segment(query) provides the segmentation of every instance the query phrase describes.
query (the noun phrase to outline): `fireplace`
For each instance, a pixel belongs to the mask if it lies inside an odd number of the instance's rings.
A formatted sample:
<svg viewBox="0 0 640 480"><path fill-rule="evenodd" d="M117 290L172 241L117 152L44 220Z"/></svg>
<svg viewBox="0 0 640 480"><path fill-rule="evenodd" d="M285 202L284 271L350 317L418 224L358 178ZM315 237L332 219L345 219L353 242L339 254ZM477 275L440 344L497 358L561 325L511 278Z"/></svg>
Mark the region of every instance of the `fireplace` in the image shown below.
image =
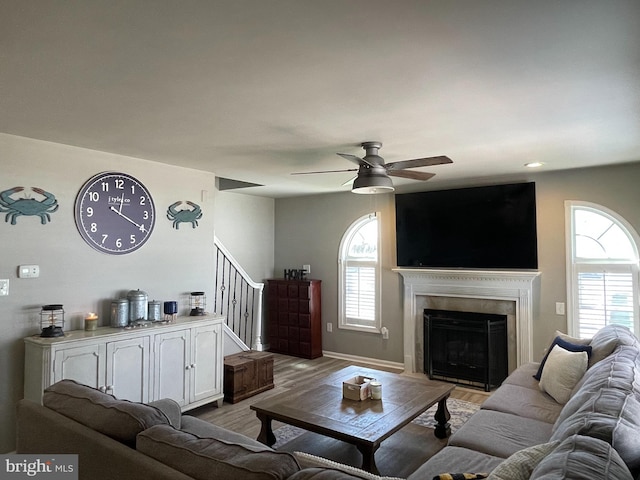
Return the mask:
<svg viewBox="0 0 640 480"><path fill-rule="evenodd" d="M424 371L424 333L423 312L425 308L437 308L451 310L477 311L483 313L505 313L497 310L508 308L507 334L509 358L509 373L518 366L533 360L533 345L532 330L533 320L537 312L537 303L539 288L539 272L528 270L511 271L495 270L455 270L399 268L393 270L402 275L404 286L404 303L403 307L404 363L406 372ZM459 302L462 307L454 306L451 302ZM485 308L488 303L491 307Z"/></svg>
<svg viewBox="0 0 640 480"><path fill-rule="evenodd" d="M429 378L481 386L488 392L494 386L499 386L507 375L508 364L507 343L507 315L452 311L435 309L424 309L424 372L428 374Z"/></svg>

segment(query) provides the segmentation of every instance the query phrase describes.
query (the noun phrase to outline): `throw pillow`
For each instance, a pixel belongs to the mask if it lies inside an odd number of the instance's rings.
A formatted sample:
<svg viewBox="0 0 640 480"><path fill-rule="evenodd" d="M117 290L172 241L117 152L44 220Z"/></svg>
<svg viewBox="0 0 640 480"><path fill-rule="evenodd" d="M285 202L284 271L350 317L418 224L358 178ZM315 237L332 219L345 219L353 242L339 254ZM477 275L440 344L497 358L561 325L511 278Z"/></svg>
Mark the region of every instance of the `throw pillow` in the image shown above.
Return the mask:
<svg viewBox="0 0 640 480"><path fill-rule="evenodd" d="M540 381L539 386L541 390L547 393L559 403L564 404L568 401L575 386L582 377L586 371L588 366L588 356L586 352L574 352L567 350L555 344L548 356Z"/></svg>
<svg viewBox="0 0 640 480"><path fill-rule="evenodd" d="M554 346L558 345L564 349L573 352L586 352L589 359L592 352L592 347L589 345L574 344L565 340L560 336L556 336L549 348L539 367L537 373L533 376L536 380L540 381L547 359Z"/></svg>
<svg viewBox="0 0 640 480"><path fill-rule="evenodd" d="M580 338L571 336L556 329L554 337L559 337L563 340L570 343L577 345L590 345L592 341L592 338Z"/></svg>
<svg viewBox="0 0 640 480"><path fill-rule="evenodd" d="M494 469L489 476L487 480L528 480L531 474L538 464L560 444L560 440L547 443L535 445L521 450L511 455Z"/></svg>

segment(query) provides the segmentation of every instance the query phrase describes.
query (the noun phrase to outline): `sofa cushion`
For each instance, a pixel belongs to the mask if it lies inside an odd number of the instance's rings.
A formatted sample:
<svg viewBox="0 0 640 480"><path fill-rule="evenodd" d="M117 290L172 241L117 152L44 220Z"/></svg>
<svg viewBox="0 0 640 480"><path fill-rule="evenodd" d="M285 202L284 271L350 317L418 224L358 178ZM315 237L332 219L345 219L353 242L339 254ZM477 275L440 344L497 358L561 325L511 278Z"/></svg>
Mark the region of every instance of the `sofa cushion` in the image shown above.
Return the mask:
<svg viewBox="0 0 640 480"><path fill-rule="evenodd" d="M578 389L562 410L554 426L554 432L562 422L575 413L596 397L604 389L613 389L628 393L634 392L640 399L640 349L624 345L617 348L615 352L588 370L585 374Z"/></svg>
<svg viewBox="0 0 640 480"><path fill-rule="evenodd" d="M495 468L488 477L489 480L528 480L535 467L549 454L559 445L560 441L556 441L532 446L521 450L515 453L506 459Z"/></svg>
<svg viewBox="0 0 640 480"><path fill-rule="evenodd" d="M556 345L570 352L586 352L588 358L590 358L592 354L592 347L589 345L575 344L565 341L561 337L557 336L553 341L548 349L547 353L541 362L538 370L534 376L535 380L541 380L542 375L546 364L551 353Z"/></svg>
<svg viewBox="0 0 640 480"><path fill-rule="evenodd" d="M602 327L594 336L590 344L592 348L592 354L589 360L589 367L591 367L611 354L618 345L637 346L638 341L628 328L615 324Z"/></svg>
<svg viewBox="0 0 640 480"><path fill-rule="evenodd" d="M146 429L155 425L170 424L169 418L159 409L149 405L117 399L113 396L71 380L62 380L45 389L43 396L43 405L46 407L114 439L131 446L135 445L136 435Z"/></svg>
<svg viewBox="0 0 640 480"><path fill-rule="evenodd" d="M640 474L640 397L633 393L610 388L604 388L599 392L595 393L573 414L558 425L552 437L553 440L564 440L575 434L601 439L614 447L634 475Z"/></svg>
<svg viewBox="0 0 640 480"><path fill-rule="evenodd" d="M517 367L502 383L502 385L509 384L539 390L538 382L539 381L532 377L536 374L540 366L540 362L529 362Z"/></svg>
<svg viewBox="0 0 640 480"><path fill-rule="evenodd" d="M493 456L465 448L452 446L447 446L432 457L413 473L408 478L408 480L430 480L437 475L455 470L457 472L490 472L505 459L504 458Z"/></svg>
<svg viewBox="0 0 640 480"><path fill-rule="evenodd" d="M601 478L621 480L632 480L633 478L629 470L616 451L607 443L595 438L586 437L575 435L566 439L552 452L543 459L532 472L530 480L553 479L592 479Z"/></svg>
<svg viewBox="0 0 640 480"><path fill-rule="evenodd" d="M292 454L284 452L277 452L265 446L259 447L238 444L208 437L200 437L174 428L168 425L157 425L142 432L137 436L136 449L196 479L242 480L264 480L285 479L301 469Z"/></svg>
<svg viewBox="0 0 640 480"><path fill-rule="evenodd" d="M265 448L264 444L258 441L236 432L224 428L195 417L185 414L182 418L182 426L180 430L190 433L199 437L211 437L228 442L261 448Z"/></svg>
<svg viewBox="0 0 640 480"><path fill-rule="evenodd" d="M457 431L449 438L449 445L462 447L499 457L506 458L520 450L534 445L548 442L551 435L552 424L511 414L488 410L481 410L476 413ZM445 471L460 471L454 464Z"/></svg>
<svg viewBox="0 0 640 480"><path fill-rule="evenodd" d="M521 417L530 418L552 424L555 422L562 409L562 405L557 402L549 395L539 389L538 382L528 375L528 378L535 383L535 389L514 384L502 384L482 405L482 409L499 411L506 413L510 413Z"/></svg>
<svg viewBox="0 0 640 480"><path fill-rule="evenodd" d="M544 391L554 398L558 403L563 404L567 403L572 393L573 389L586 372L588 364L588 356L587 352L581 351L572 351L566 350L559 345L554 345L548 357L540 379L540 389Z"/></svg>

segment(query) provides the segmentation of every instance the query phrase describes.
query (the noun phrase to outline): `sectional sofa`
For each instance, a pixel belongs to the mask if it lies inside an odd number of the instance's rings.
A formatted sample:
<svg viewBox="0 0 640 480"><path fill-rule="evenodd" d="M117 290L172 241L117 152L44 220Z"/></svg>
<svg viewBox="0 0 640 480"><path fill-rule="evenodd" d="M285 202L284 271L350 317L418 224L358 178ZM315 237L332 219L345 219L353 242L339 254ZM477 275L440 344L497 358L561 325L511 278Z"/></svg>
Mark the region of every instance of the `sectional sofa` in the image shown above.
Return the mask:
<svg viewBox="0 0 640 480"><path fill-rule="evenodd" d="M513 372L461 429L451 436L448 445L411 475L408 480L430 480L444 473L490 473L490 478L501 479L612 478L624 480L640 480L640 347L637 338L625 327L607 326L586 342L558 334L543 365L536 363L524 365ZM114 478L161 480L213 479L220 480L256 479L321 480L373 479L377 477L356 469L307 455L277 452L249 438L181 413L178 404L168 399L147 405L124 401L70 380L63 380L45 390L43 406L23 399L17 406L17 453L79 453L80 479L110 480Z"/></svg>
<svg viewBox="0 0 640 480"><path fill-rule="evenodd" d="M573 339L558 332L551 345L542 370L539 363L530 363L517 368L463 426L451 436L447 446L431 458L413 474L411 478L430 479L443 472L469 473L492 472L491 479L515 479L640 479L640 347L637 339L626 327L611 325L602 329L589 341ZM550 357L560 346L563 355ZM564 385L546 385L559 379ZM541 389L541 382L552 394ZM541 370L541 380L534 378ZM572 364L587 363L579 368ZM581 356L580 360L571 359Z"/></svg>

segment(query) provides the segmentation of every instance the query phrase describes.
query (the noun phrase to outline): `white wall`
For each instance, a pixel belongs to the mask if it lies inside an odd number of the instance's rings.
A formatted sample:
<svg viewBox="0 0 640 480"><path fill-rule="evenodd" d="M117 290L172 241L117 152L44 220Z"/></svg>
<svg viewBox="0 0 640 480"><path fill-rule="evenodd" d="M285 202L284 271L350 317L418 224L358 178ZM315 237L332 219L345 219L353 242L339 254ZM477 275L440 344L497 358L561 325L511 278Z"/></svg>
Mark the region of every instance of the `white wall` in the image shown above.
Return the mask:
<svg viewBox="0 0 640 480"><path fill-rule="evenodd" d="M223 201L225 213L233 211L233 216L215 219L216 194L214 173L181 168L144 160L8 135L0 134L0 192L16 186L41 188L54 194L59 204L59 210L51 215L51 222L41 226L38 216L20 216L15 226L4 221L5 214L0 213L0 279L10 279L10 295L0 297L0 452L13 451L15 435L15 403L23 397L24 337L39 333L39 314L41 305L60 302L65 308L66 329L81 328L85 312L98 311L100 324L108 325L110 301L138 288L147 292L150 300L177 300L182 314L188 311L188 293L195 290L204 291L209 298L213 297L213 237L216 230L232 244L230 250L233 255L244 253L245 244L239 240L244 231L250 230L254 247L246 259L250 264L242 266L260 276L271 275L273 259L273 200L245 199L237 194ZM120 256L102 254L89 247L79 235L74 220L74 198L85 181L95 174L107 170L121 171L135 176L149 189L155 202L157 218L154 231L149 241L136 252ZM185 223L175 230L166 216L168 205L180 200L190 200L202 206L203 214L196 229ZM40 266L40 277L36 279L17 279L17 267L21 264L36 264ZM265 246L255 244L255 238L266 238ZM261 213L259 222L253 223L256 210ZM239 222L231 222L232 218L243 219Z"/></svg>

